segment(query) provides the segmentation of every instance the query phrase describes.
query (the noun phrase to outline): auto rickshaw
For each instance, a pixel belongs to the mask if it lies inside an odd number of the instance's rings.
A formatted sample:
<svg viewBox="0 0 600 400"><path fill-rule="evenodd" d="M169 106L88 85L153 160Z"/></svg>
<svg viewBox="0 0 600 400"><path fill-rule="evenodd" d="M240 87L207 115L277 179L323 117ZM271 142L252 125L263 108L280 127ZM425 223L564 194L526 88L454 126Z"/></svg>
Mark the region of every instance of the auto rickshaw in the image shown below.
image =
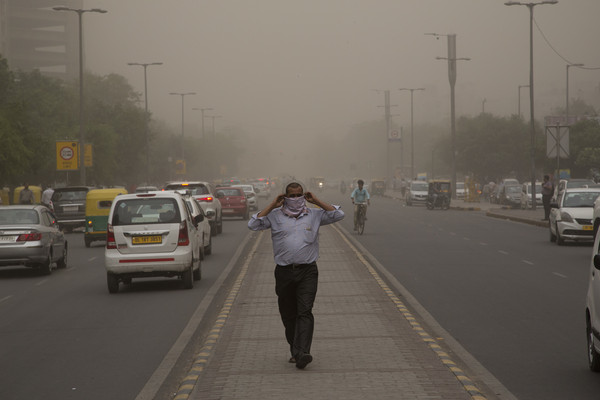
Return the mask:
<svg viewBox="0 0 600 400"><path fill-rule="evenodd" d="M371 193L374 195L379 195L383 196L385 192L386 185L384 180L380 179L375 179L371 181Z"/></svg>
<svg viewBox="0 0 600 400"><path fill-rule="evenodd" d="M42 187L38 186L29 185L29 189L32 191L34 198L34 204L41 204ZM19 186L14 189L13 194L13 204L19 204L19 199L20 193L24 188L24 186Z"/></svg>
<svg viewBox="0 0 600 400"><path fill-rule="evenodd" d="M120 194L128 194L127 190L123 188L110 188L108 189L93 189L89 191L86 196L86 208L85 225L84 238L85 246L89 248L93 241L101 241L106 240L108 217L112 203L115 197Z"/></svg>
<svg viewBox="0 0 600 400"><path fill-rule="evenodd" d="M428 184L428 195L427 199L426 204L427 209L432 210L436 208L436 207L445 210L449 209L450 205L451 197L451 182L448 180L430 180Z"/></svg>

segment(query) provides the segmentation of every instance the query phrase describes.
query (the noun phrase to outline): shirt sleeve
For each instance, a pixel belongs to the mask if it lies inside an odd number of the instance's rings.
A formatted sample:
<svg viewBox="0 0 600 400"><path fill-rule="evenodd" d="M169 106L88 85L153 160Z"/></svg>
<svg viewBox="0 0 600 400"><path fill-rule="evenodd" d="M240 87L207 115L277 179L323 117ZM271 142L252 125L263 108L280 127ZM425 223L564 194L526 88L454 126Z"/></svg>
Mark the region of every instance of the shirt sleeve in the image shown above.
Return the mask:
<svg viewBox="0 0 600 400"><path fill-rule="evenodd" d="M323 212L321 216L321 225L325 225L337 222L343 219L345 215L345 214L338 205L332 205L335 209L331 211L327 211L323 210Z"/></svg>
<svg viewBox="0 0 600 400"><path fill-rule="evenodd" d="M366 199L370 199L370 195L368 191L368 190L365 189L366 195Z"/></svg>
<svg viewBox="0 0 600 400"><path fill-rule="evenodd" d="M354 198L356 193L356 189L355 188L352 192L350 197L353 198Z"/></svg>
<svg viewBox="0 0 600 400"><path fill-rule="evenodd" d="M248 227L250 230L257 231L269 229L271 226L270 220L268 219L268 215L263 217L257 217L259 213L258 211L257 213L253 214L248 222Z"/></svg>

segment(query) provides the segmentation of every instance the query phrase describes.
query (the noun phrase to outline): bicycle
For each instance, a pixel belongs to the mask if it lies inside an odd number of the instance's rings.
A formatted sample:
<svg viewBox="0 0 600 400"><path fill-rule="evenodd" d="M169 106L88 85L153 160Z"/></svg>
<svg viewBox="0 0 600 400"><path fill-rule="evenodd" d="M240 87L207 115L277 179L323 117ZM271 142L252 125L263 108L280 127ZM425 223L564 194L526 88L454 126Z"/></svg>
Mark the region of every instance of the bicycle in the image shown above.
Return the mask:
<svg viewBox="0 0 600 400"><path fill-rule="evenodd" d="M357 212L357 234L362 235L364 231L365 222L366 204L364 203L355 203L358 207Z"/></svg>

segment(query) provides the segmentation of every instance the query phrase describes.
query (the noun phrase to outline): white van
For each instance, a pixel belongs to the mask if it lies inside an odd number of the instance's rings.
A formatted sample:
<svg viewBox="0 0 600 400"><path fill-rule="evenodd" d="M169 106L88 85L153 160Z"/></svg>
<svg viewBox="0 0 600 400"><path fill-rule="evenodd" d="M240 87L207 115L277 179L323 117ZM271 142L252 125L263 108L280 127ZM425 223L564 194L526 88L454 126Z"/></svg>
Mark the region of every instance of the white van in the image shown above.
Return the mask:
<svg viewBox="0 0 600 400"><path fill-rule="evenodd" d="M105 252L105 261L108 289L111 294L119 291L119 283L131 284L132 278L165 276L170 277L176 276L182 279L184 288L189 289L193 288L193 280L201 280L201 258L199 237L197 233L198 225L204 215L192 216L182 196L175 192L151 192L116 196L112 204L107 225L107 238Z"/></svg>

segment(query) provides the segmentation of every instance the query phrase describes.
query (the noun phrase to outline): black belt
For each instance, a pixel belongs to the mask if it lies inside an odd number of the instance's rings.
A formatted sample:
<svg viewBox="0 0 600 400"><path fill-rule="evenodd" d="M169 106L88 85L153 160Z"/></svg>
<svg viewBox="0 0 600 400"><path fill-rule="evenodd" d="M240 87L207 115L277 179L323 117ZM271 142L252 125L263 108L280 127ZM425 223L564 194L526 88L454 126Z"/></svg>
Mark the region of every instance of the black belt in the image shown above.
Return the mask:
<svg viewBox="0 0 600 400"><path fill-rule="evenodd" d="M278 263L277 267L293 269L297 269L302 268L309 266L316 266L316 262L311 262L313 263L303 264L298 264L280 265Z"/></svg>

